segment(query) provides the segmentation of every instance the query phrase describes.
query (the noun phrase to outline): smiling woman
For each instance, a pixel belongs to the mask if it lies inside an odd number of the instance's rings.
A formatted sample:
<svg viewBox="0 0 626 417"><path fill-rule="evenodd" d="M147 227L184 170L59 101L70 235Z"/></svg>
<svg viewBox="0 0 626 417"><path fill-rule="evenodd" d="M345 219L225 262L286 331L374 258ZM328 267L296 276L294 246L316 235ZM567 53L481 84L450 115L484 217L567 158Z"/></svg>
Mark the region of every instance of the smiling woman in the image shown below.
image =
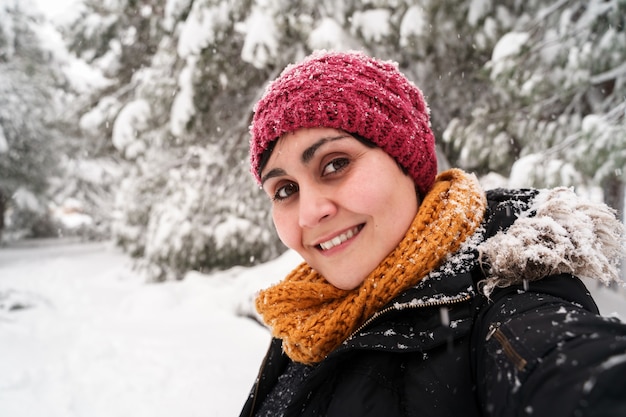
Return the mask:
<svg viewBox="0 0 626 417"><path fill-rule="evenodd" d="M250 156L252 173L269 198L276 231L283 242L305 260L279 283L259 293L255 306L275 337L241 416L510 416L532 411L534 415L625 415L626 403L622 376L626 369L626 324L600 316L593 300L576 275L607 281L618 280L617 267L622 250L623 227L608 206L586 202L567 189L483 191L475 176L455 168L437 174L434 137L429 124L429 111L420 90L391 64L362 54L320 51L289 67L270 85L256 107L251 129Z"/></svg>
<svg viewBox="0 0 626 417"><path fill-rule="evenodd" d="M312 268L316 270L337 288L348 290L356 288L384 257L394 249L405 234L417 212L417 197L413 180L402 172L390 155L378 148L369 148L351 136L333 129L300 129L281 138L263 170L263 188L273 200L273 220L281 240L289 247L299 252ZM367 258L362 257L362 253L369 253Z"/></svg>

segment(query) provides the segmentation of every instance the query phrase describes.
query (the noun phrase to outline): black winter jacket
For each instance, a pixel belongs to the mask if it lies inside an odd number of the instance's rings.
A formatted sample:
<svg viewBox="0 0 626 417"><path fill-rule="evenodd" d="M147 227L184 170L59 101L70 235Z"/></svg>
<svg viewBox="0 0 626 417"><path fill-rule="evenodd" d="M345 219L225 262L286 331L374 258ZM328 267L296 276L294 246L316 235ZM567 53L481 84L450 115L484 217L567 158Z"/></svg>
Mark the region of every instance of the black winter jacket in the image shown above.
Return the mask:
<svg viewBox="0 0 626 417"><path fill-rule="evenodd" d="M626 416L626 385L622 380L626 372L626 324L599 316L597 307L582 282L569 274L560 274L522 285L514 285L494 291L488 299L477 292L477 283L484 278L475 248L467 247L416 286L404 292L368 321L339 347L313 369L299 386L293 388L294 394L284 416L386 416L464 416ZM282 352L281 340L273 339L258 378L240 417L253 417L291 360ZM511 193L501 191L488 194L489 206L484 234L488 237L506 228L515 221L517 212L525 209L535 192Z"/></svg>

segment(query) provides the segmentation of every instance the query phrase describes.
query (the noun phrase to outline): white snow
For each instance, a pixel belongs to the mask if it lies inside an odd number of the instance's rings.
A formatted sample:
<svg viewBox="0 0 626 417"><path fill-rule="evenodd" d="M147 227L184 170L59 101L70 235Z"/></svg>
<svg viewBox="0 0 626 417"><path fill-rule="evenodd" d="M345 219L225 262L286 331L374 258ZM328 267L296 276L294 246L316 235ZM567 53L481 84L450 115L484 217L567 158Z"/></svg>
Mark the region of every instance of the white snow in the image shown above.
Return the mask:
<svg viewBox="0 0 626 417"><path fill-rule="evenodd" d="M170 111L170 131L175 136L181 136L184 132L186 125L195 113L195 108L193 102L193 73L197 60L197 56L191 55L187 59L186 65L181 71L178 78L178 82L179 90L176 95Z"/></svg>
<svg viewBox="0 0 626 417"><path fill-rule="evenodd" d="M508 57L519 53L522 47L528 40L530 36L527 32L511 32L504 35L496 45L494 48L492 55L492 61L498 61Z"/></svg>
<svg viewBox="0 0 626 417"><path fill-rule="evenodd" d="M0 154L8 152L9 148L8 142L4 133L2 126L0 126Z"/></svg>
<svg viewBox="0 0 626 417"><path fill-rule="evenodd" d="M183 13L180 11L188 10L192 0L166 0L164 8L164 26L168 31L172 31L175 27L180 14Z"/></svg>
<svg viewBox="0 0 626 417"><path fill-rule="evenodd" d="M476 26L479 20L484 17L488 14L490 10L492 5L490 1L486 0L471 0L468 12L467 20L468 24L472 26Z"/></svg>
<svg viewBox="0 0 626 417"><path fill-rule="evenodd" d="M246 21L244 25L240 25L237 29L246 34L241 53L242 60L251 64L260 69L265 68L277 56L279 47L278 34L279 30L272 15L264 10L263 6L258 4L253 7L252 12Z"/></svg>
<svg viewBox="0 0 626 417"><path fill-rule="evenodd" d="M514 63L510 58L520 53L524 45L529 40L530 36L527 32L509 32L500 38L493 50L491 60L488 65L491 69L491 79L495 79L499 75L511 67Z"/></svg>
<svg viewBox="0 0 626 417"><path fill-rule="evenodd" d="M300 260L290 252L272 262L253 268L236 268L209 276L191 272L183 281L158 284L146 284L132 271L130 259L107 243L82 243L74 241L36 241L0 249L0 415L16 417L128 416L171 417L211 416L222 417L237 415L248 394L270 340L269 332L254 321L239 315L253 314L251 302L256 291L281 278Z"/></svg>
<svg viewBox="0 0 626 417"><path fill-rule="evenodd" d="M426 18L426 14L421 6L413 5L408 8L401 21L400 29L401 45L408 45L407 37L416 36L420 36L425 35L428 29L428 22Z"/></svg>
<svg viewBox="0 0 626 417"><path fill-rule="evenodd" d="M117 116L113 125L112 136L113 145L128 159L135 159L146 151L146 144L138 137L140 132L148 127L148 122L151 112L150 104L145 99L139 99L127 103L121 110Z"/></svg>
<svg viewBox="0 0 626 417"><path fill-rule="evenodd" d="M130 259L108 243L84 243L70 240L21 242L16 246L0 248L0 415L15 417L72 417L76 416L105 417L190 417L195 416L230 417L238 414L254 380L270 339L268 331L245 315L254 315L252 303L256 291L280 279L301 261L297 254L290 251L273 261L251 268L238 267L208 276L191 271L183 281L154 284L145 283L132 271ZM603 313L626 317L625 294L589 284Z"/></svg>
<svg viewBox="0 0 626 417"><path fill-rule="evenodd" d="M33 212L39 212L41 209L41 205L34 193L24 187L19 187L15 192L12 197L14 204L19 207L29 210Z"/></svg>
<svg viewBox="0 0 626 417"><path fill-rule="evenodd" d="M372 9L361 12L362 11L356 11L352 17L352 30L356 33L360 33L364 40L369 43L374 42L379 42L392 33L392 30L390 24L391 10L384 8Z"/></svg>
<svg viewBox="0 0 626 417"><path fill-rule="evenodd" d="M562 160L556 159L549 159L541 154L529 154L518 159L514 162L511 168L511 172L507 186L511 188L520 188L531 187L537 178L552 179L553 183L546 184L549 188L561 185L566 186L574 186L581 183L581 174L577 171L573 165Z"/></svg>
<svg viewBox="0 0 626 417"><path fill-rule="evenodd" d="M54 22L61 23L68 22L75 18L80 3L79 0L35 0L35 3L42 13Z"/></svg>
<svg viewBox="0 0 626 417"><path fill-rule="evenodd" d="M99 101L96 106L84 114L79 121L79 126L82 132L88 135L98 135L99 127L110 122L108 121L114 119L119 110L122 105L118 99L108 96Z"/></svg>
<svg viewBox="0 0 626 417"><path fill-rule="evenodd" d="M312 31L311 31L307 40L307 46L312 50L322 49L345 50L355 50L363 48L363 47L356 38L352 37L336 20L330 17L325 17L320 20Z"/></svg>
<svg viewBox="0 0 626 417"><path fill-rule="evenodd" d="M182 58L186 58L190 55L197 55L215 40L215 34L219 31L220 26L228 22L228 9L226 3L222 3L209 7L203 2L194 2L191 10L187 18L182 27L177 48L178 55Z"/></svg>
<svg viewBox="0 0 626 417"><path fill-rule="evenodd" d="M68 51L64 40L59 30L59 26L69 22L76 18L82 8L82 2L78 0L35 0L36 5L45 16L46 20L32 22L30 27L38 36L41 47L50 53L54 58L72 89L78 93L86 93L90 90L104 88L110 85L113 81L105 77L101 70L88 64ZM3 24L10 24L11 19L4 19L0 17Z"/></svg>

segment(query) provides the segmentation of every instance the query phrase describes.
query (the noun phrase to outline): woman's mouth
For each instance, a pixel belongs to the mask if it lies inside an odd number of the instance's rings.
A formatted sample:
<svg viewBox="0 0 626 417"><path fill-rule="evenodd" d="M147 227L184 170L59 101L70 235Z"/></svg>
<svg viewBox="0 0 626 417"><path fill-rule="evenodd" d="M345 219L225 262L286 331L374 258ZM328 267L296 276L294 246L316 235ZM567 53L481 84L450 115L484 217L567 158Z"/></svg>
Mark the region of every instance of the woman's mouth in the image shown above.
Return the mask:
<svg viewBox="0 0 626 417"><path fill-rule="evenodd" d="M317 245L319 249L325 251L337 246L352 238L360 232L365 225L361 224L327 241L321 243Z"/></svg>

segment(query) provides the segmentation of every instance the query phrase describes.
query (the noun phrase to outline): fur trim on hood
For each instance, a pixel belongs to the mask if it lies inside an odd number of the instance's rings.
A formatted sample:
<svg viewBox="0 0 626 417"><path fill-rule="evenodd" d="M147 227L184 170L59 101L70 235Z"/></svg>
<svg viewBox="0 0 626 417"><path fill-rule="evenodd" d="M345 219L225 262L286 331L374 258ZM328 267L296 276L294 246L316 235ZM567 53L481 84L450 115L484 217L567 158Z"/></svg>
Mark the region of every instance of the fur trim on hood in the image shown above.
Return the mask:
<svg viewBox="0 0 626 417"><path fill-rule="evenodd" d="M605 204L592 202L577 196L571 188L560 187L552 189L541 190L534 199L528 210L522 212L506 232L499 232L478 246L479 257L487 278L481 282L481 290L488 297L496 287L505 287L539 279L554 274L567 273L583 278L592 278L600 281L607 285L614 281L623 284L619 277L619 264L624 255L624 244L625 240L624 225L616 218L615 211Z"/></svg>

